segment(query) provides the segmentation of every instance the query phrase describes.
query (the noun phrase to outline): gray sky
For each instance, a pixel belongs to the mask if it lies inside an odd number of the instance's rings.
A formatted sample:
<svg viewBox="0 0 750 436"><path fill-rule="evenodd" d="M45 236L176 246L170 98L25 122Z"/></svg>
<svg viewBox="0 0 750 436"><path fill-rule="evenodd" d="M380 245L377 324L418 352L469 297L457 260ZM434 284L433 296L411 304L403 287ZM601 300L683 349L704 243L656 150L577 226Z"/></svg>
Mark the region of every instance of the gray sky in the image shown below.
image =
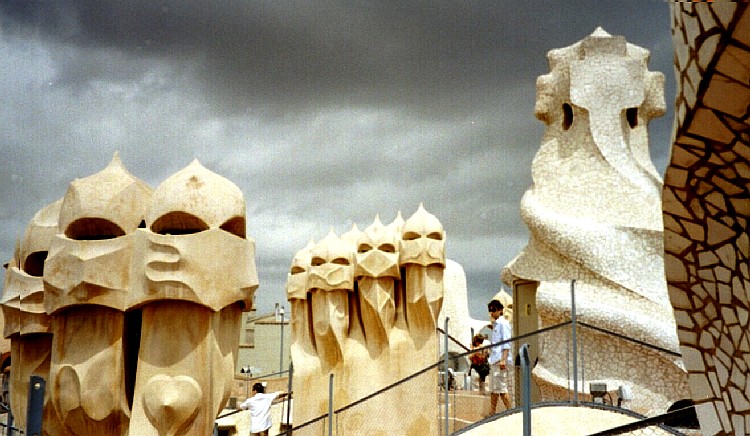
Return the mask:
<svg viewBox="0 0 750 436"><path fill-rule="evenodd" d="M407 219L422 202L446 227L448 257L462 264L467 275L471 315L483 319L487 300L500 289L499 271L526 245L528 234L517 212L521 197L531 183L530 166L542 138L543 126L533 115L536 77L549 71L545 53L581 40L598 26L652 52L650 70L665 73L668 114L651 122L651 155L662 174L668 157L675 89L668 3L661 1L404 1L290 2L278 1L132 0L127 2L0 0L0 257L9 261L15 243L36 210L63 196L71 179L89 176L105 167L117 150L129 171L154 187L194 159L240 186L247 200L248 234L255 239L260 284L256 299L260 311L270 310L276 302L286 303L284 287L292 256L311 239L320 240L332 226L340 235L355 223L364 230L378 213L384 223L392 221L399 209Z"/></svg>

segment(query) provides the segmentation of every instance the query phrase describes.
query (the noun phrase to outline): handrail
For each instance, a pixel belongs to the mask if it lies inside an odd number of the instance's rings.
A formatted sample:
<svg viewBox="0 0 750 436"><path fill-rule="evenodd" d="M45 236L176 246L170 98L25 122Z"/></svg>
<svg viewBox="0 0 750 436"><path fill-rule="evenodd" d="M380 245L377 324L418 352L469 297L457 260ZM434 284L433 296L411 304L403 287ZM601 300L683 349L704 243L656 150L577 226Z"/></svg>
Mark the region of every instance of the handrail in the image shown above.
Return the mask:
<svg viewBox="0 0 750 436"><path fill-rule="evenodd" d="M443 365L443 361L437 361L437 362L422 369L406 377L376 391L364 397L336 410L335 413L340 413L373 397L396 387L432 369ZM535 332L518 336L505 341L472 350L450 358L453 359L467 355L483 349L488 349L499 344L521 340L534 335L542 333L569 325L571 321L567 321L556 325L542 329Z"/></svg>
<svg viewBox="0 0 750 436"><path fill-rule="evenodd" d="M430 370L444 364L439 361L422 369L408 376L374 392L366 396L347 405L343 406L335 411L336 415L337 414L357 405L373 397L396 387Z"/></svg>
<svg viewBox="0 0 750 436"><path fill-rule="evenodd" d="M613 412L633 418L637 420L627 425L635 425L644 421L651 422L646 426L657 425L658 417L667 418L674 417L674 419L683 415L660 415L655 417L649 418L640 413L627 409L605 404L584 401L580 401L577 407L602 410ZM573 401L544 401L532 404L531 408L534 410L552 407L571 406ZM477 421L458 430L452 433L452 435L462 435L471 431L484 424L487 421ZM515 409L505 410L495 415L492 419L494 420L512 415L518 413L516 408ZM660 428L671 434L678 435L682 435L682 433L677 432L668 426L660 426ZM603 435L587 435L590 436L599 436L608 435L608 433L603 433ZM613 428L605 431L611 431Z"/></svg>
<svg viewBox="0 0 750 436"><path fill-rule="evenodd" d="M528 343L524 343L520 348L519 352L522 370L522 402L523 424L523 436L531 436L531 369L530 358L528 349L529 347Z"/></svg>
<svg viewBox="0 0 750 436"><path fill-rule="evenodd" d="M494 343L474 349L469 349L449 334L446 334L442 328L436 326L436 330L445 335L451 340L467 351L450 357L450 359L456 359L467 356L476 352L490 349L502 344L519 342L531 337L537 336L555 330L565 327L572 324L572 320L568 320L552 326L542 328L536 331L513 337L504 341ZM364 397L337 409L333 413L337 415L366 401L407 382L427 372L444 364L442 359L408 376L389 385L379 389ZM578 320L578 325L640 345L679 358L681 354L640 340L628 337L619 333ZM326 418L327 414L319 416L279 434L287 434L291 431L302 428L313 423ZM290 371L282 371L261 377L251 378L251 380L273 376L287 373ZM534 409L540 405L531 405Z"/></svg>
<svg viewBox="0 0 750 436"><path fill-rule="evenodd" d="M671 430L670 428L664 428L663 423L670 420L691 416L693 416L694 410L694 406L690 406L685 408L675 410L659 415L643 419L630 423L591 434L590 436L601 436L623 434L648 427L656 425L665 430L673 434L682 434Z"/></svg>
<svg viewBox="0 0 750 436"><path fill-rule="evenodd" d="M233 415L239 413L243 411L243 409L239 408L235 410L234 410L223 415L217 416L216 420ZM272 404L276 404L286 401L282 398L277 398L272 401Z"/></svg>
<svg viewBox="0 0 750 436"><path fill-rule="evenodd" d="M578 321L578 324L597 331L617 337L617 338L632 342L645 347L671 355L674 357L681 357L681 354L671 350L661 347L633 338L631 338L622 334L599 327L592 325L582 321Z"/></svg>
<svg viewBox="0 0 750 436"><path fill-rule="evenodd" d="M509 339L470 350L470 351L451 357L451 359L454 359L466 356L474 353L480 351L488 350L502 344L518 342L527 338L542 334L554 330L570 325L572 321L565 321L558 324L540 329L533 332L513 337Z"/></svg>
<svg viewBox="0 0 750 436"><path fill-rule="evenodd" d="M451 335L445 332L442 328L436 326L436 330L441 333L445 335L453 342L462 348L467 351L472 351L467 347Z"/></svg>

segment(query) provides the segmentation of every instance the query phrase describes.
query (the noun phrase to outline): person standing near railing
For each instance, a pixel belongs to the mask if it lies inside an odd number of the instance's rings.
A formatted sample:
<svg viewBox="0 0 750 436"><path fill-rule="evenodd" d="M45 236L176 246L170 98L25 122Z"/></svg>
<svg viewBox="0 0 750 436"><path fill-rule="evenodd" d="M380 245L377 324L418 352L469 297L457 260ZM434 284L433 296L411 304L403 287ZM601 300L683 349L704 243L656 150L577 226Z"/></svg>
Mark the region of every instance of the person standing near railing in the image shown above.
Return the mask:
<svg viewBox="0 0 750 436"><path fill-rule="evenodd" d="M270 427L272 426L272 420L270 414L270 409L273 402L276 398L283 398L288 394L281 391L265 394L265 387L263 383L258 382L253 385L252 390L253 395L248 398L240 405L240 409L245 410L250 410L251 417L250 436L268 436Z"/></svg>
<svg viewBox="0 0 750 436"><path fill-rule="evenodd" d="M509 322L504 318L503 313L504 306L499 300L493 300L488 303L488 309L492 323L491 344L496 345L491 347L488 361L491 367L491 411L490 415L495 415L497 408L498 398L502 399L506 409L511 409L511 403L508 391L508 380L509 368L512 363L510 349L511 328Z"/></svg>

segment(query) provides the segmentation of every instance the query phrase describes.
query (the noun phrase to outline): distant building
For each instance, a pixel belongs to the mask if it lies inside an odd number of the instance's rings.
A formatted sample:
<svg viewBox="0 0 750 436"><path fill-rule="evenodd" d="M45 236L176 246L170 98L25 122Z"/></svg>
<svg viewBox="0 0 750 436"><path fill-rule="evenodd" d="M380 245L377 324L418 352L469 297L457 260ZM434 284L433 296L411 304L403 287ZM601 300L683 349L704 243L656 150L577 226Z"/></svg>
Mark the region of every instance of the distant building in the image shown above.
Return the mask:
<svg viewBox="0 0 750 436"><path fill-rule="evenodd" d="M291 332L288 316L281 305L277 304L275 311L258 315L255 309L243 314L238 358L236 367L238 372L244 368L250 369L252 376L266 375L280 371L280 365L283 360L282 367L284 371L288 370L291 359L290 351L291 339ZM281 355L283 345L283 358Z"/></svg>

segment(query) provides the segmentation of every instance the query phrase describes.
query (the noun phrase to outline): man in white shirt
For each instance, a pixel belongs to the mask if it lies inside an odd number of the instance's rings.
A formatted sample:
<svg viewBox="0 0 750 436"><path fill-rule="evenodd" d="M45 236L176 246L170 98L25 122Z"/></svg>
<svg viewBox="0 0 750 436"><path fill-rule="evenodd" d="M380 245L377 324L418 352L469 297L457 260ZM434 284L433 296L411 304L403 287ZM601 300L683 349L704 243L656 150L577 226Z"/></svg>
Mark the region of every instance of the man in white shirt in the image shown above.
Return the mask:
<svg viewBox="0 0 750 436"><path fill-rule="evenodd" d="M508 391L508 375L512 360L510 351L511 347L509 340L511 337L511 328L509 322L504 318L503 313L504 306L497 300L493 300L488 303L488 309L492 323L492 332L490 340L492 344L500 344L491 348L488 360L491 367L492 381L491 404L491 414L496 413L498 398L502 399L506 409L511 409L511 403Z"/></svg>
<svg viewBox="0 0 750 436"><path fill-rule="evenodd" d="M276 398L283 398L288 394L281 391L265 394L265 386L261 383L255 383L252 388L253 395L248 398L240 405L240 409L245 410L250 410L251 418L250 435L255 436L268 436L270 427L272 426L272 422L270 414L270 409L273 402Z"/></svg>

